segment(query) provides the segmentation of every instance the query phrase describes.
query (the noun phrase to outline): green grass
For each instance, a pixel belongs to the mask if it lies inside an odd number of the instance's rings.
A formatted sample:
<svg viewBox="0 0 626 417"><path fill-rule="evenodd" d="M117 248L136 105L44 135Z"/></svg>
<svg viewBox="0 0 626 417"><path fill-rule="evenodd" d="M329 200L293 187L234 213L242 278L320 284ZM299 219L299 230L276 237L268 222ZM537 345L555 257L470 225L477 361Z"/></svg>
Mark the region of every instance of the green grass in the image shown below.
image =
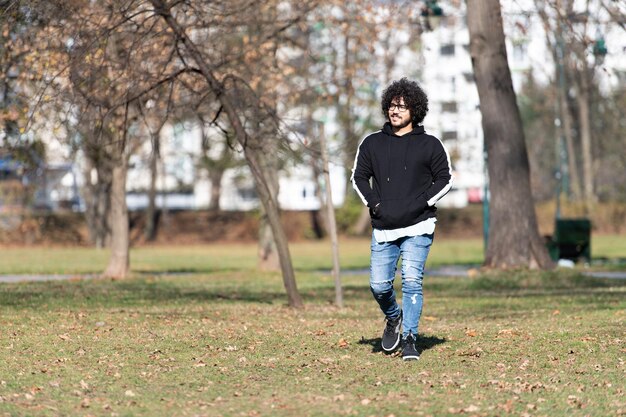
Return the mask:
<svg viewBox="0 0 626 417"><path fill-rule="evenodd" d="M424 308L419 345L423 351L421 361L408 363L380 352L379 344L383 321L370 293L367 274L343 276L346 308L333 307L334 291L327 250L307 243L292 246L299 288L307 306L295 312L285 306L286 299L279 274L255 272L255 247L250 245L186 248L144 248L133 251L134 277L127 280L77 280L0 285L0 415L15 416L390 416L617 416L626 414L626 281L585 278L576 271L531 272L523 271L494 272L471 278L426 277ZM2 251L2 261L23 256L28 263L44 262L41 272L92 271L89 261L106 262L97 251L55 249L49 260L41 261L50 251L43 250L33 259L15 250L8 256ZM473 263L481 248L441 240L435 243L431 261ZM342 266L367 267L367 241L342 242ZM195 272L177 277L154 274L165 270ZM67 261L58 262L60 250Z"/></svg>
<svg viewBox="0 0 626 417"><path fill-rule="evenodd" d="M131 249L131 268L134 273L175 272L213 272L218 271L229 272L237 270L255 270L257 247L253 244L239 244L229 243L218 245L171 247L167 246L141 247ZM109 251L90 248L49 248L36 247L32 248L0 248L0 274L94 274L103 271L108 260ZM440 239L434 244L429 260L429 265L434 266L448 263L479 264L483 258L482 243L479 239L453 240ZM326 241L304 241L290 245L294 266L299 271L330 270L332 266L330 243ZM340 241L340 259L342 269L363 269L369 267L369 240L359 239L345 239Z"/></svg>
<svg viewBox="0 0 626 417"><path fill-rule="evenodd" d="M256 267L256 245L228 243L202 246L160 246L131 248L131 270L137 274L147 273L182 272L203 273L221 271L228 272L246 270L253 271ZM104 270L109 256L108 250L99 250L91 248L32 247L34 248L0 248L0 274L96 274ZM443 265L456 264L466 265L470 264L479 265L483 260L483 239L440 239L436 238L429 257L427 266L432 268ZM297 271L308 272L319 270L330 270L332 266L330 243L326 241L302 241L290 245L294 266ZM594 263L595 269L625 269L626 249L626 240L621 236L594 236L592 242L592 255L595 260L604 259L601 263ZM343 239L339 242L341 269L367 269L369 265L369 239Z"/></svg>

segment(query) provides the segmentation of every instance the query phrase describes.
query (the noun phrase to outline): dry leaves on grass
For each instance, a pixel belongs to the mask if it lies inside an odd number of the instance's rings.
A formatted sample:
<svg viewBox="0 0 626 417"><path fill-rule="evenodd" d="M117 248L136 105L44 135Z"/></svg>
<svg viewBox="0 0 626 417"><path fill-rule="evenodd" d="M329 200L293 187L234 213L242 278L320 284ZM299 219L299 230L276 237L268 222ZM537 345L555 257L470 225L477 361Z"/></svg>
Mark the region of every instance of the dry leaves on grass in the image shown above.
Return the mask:
<svg viewBox="0 0 626 417"><path fill-rule="evenodd" d="M479 407L475 405L469 405L469 406L461 408L456 408L452 407L448 408L448 412L452 414L456 414L475 413L481 410L480 409Z"/></svg>
<svg viewBox="0 0 626 417"><path fill-rule="evenodd" d="M513 338L521 335L521 332L516 329L503 329L499 331L498 330L497 337L500 338Z"/></svg>
<svg viewBox="0 0 626 417"><path fill-rule="evenodd" d="M463 350L457 350L456 353L458 356L471 357L479 358L483 355L484 351L483 349L477 346L469 349Z"/></svg>
<svg viewBox="0 0 626 417"><path fill-rule="evenodd" d="M467 329L465 333L466 335L467 336L472 337L476 337L478 333L477 332L475 329Z"/></svg>

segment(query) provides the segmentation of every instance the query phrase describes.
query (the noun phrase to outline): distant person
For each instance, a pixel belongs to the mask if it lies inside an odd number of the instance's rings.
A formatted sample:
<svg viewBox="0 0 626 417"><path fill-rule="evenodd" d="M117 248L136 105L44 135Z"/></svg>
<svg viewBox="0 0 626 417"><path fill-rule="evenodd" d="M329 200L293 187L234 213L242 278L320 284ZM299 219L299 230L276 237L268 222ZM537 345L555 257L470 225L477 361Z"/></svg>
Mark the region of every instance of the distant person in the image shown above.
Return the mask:
<svg viewBox="0 0 626 417"><path fill-rule="evenodd" d="M371 249L370 288L386 319L386 325L382 337L382 349L386 352L393 352L401 343L403 360L419 360L419 353L415 346L423 303L422 283L425 263L434 237L436 218L435 203L450 190L452 181L450 158L446 149L439 139L426 133L422 124L428 110L428 97L416 82L403 78L390 84L383 92L381 103L383 113L387 121L382 129L365 137L358 147L351 180L356 191L362 200L369 208L373 230ZM393 285L398 261L402 255L402 310L398 305Z"/></svg>

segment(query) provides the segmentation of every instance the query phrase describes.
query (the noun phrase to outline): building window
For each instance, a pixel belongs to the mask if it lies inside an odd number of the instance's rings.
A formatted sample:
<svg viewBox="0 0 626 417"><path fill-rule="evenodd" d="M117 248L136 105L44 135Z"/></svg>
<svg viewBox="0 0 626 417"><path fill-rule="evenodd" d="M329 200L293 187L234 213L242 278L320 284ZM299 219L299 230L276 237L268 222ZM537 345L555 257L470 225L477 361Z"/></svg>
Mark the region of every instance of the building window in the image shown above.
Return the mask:
<svg viewBox="0 0 626 417"><path fill-rule="evenodd" d="M253 188L239 188L237 191L239 195L240 198L245 201L252 201L257 199L258 197L255 189Z"/></svg>
<svg viewBox="0 0 626 417"><path fill-rule="evenodd" d="M450 101L446 102L442 102L442 112L457 113L458 109L457 108L457 102L453 101Z"/></svg>
<svg viewBox="0 0 626 417"><path fill-rule="evenodd" d="M454 56L455 54L455 45L453 44L445 44L440 47L440 55L445 56Z"/></svg>
<svg viewBox="0 0 626 417"><path fill-rule="evenodd" d="M450 140L456 140L457 138L457 131L444 131L442 134L442 139L443 141Z"/></svg>
<svg viewBox="0 0 626 417"><path fill-rule="evenodd" d="M463 75L465 79L466 82L471 83L475 82L474 75L473 73L469 72L464 72Z"/></svg>
<svg viewBox="0 0 626 417"><path fill-rule="evenodd" d="M522 43L514 43L513 46L513 54L514 60L518 62L522 62L525 60L526 56L526 44Z"/></svg>

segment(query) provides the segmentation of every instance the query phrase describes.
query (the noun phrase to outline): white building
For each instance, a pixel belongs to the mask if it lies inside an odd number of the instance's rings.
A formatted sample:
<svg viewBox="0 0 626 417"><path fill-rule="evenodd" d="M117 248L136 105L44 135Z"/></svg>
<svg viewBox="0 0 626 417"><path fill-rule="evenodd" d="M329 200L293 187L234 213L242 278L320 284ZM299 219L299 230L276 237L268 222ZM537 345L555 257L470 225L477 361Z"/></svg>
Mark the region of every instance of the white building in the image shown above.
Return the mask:
<svg viewBox="0 0 626 417"><path fill-rule="evenodd" d="M438 1L445 16L435 23L434 30L422 34L422 48L419 64L421 71L418 79L429 96L430 110L424 122L426 130L442 139L452 156L455 180L453 193L441 201L445 204L452 196L453 204L460 204L465 197L470 202L482 198L485 176L483 138L478 94L474 80L469 47L469 35L466 18L466 2L454 0ZM508 57L514 89L519 92L529 73L540 83L555 82L555 68L551 53L546 46L546 36L534 0L503 0L501 2ZM616 24L610 24L609 17L599 4L592 3L596 16L589 16L591 24L587 26L587 36L591 39L605 36L608 52L598 76L601 87L605 91L626 82L626 33ZM415 57L407 56L406 75L410 75L411 66L415 66Z"/></svg>
<svg viewBox="0 0 626 417"><path fill-rule="evenodd" d="M159 168L156 182L159 193L157 197L157 206L165 206L172 209L204 209L210 206L211 186L207 171L197 163L202 152L201 145L202 132L199 125L194 123L185 124L166 125L161 134L161 157L163 162ZM285 210L316 210L320 208L320 203L315 194L316 185L311 167L304 164L290 164L279 172L279 192L278 199L280 207ZM253 179L248 167L243 164L226 170L222 179L219 207L223 210L249 210L257 208L260 203L257 196ZM128 196L127 201L130 210L144 209L148 204L147 190L150 182L149 163L151 148L148 142L131 157L127 183ZM343 204L347 179L344 168L335 164L330 163L330 174L333 205L338 207ZM223 141L212 146L211 151L214 156L220 152L220 148L227 145ZM235 156L242 160L244 155L240 150ZM213 131L216 137L220 136L219 132Z"/></svg>
<svg viewBox="0 0 626 417"><path fill-rule="evenodd" d="M380 24L380 37L391 35L388 44L395 48L395 63L389 75L393 80L405 76L419 81L430 98L430 110L424 122L427 131L441 138L451 153L455 178L454 188L438 205L461 206L481 200L485 181L483 138L478 94L475 86L469 50L469 35L466 22L466 2L458 0L439 0L444 16L432 31L422 33L420 42L414 42L412 26L394 27ZM157 204L175 208L201 209L208 206L211 187L206 171L198 167L197 159L201 152L201 134L199 126L178 124L164 128L161 153L164 164L156 184L161 193L157 200ZM518 92L529 71L539 83L554 82L554 65L547 47L542 25L532 0L502 0L503 17L509 61L514 87ZM588 29L590 38L598 31L604 34L609 52L598 75L601 86L605 91L626 82L626 35L619 26L606 24L608 17L601 7L592 1L598 11ZM281 171L279 202L284 210L316 210L320 205L315 195L316 184L310 167L305 164L293 164ZM258 206L253 178L245 166L229 169L223 177L220 207L227 210L249 210ZM147 144L131 158L131 168L128 174L129 208L136 209L147 206L146 190L149 184L148 163L151 145ZM389 81L386 77L384 42L374 42L377 58L362 77L370 82L370 87L380 93ZM331 152L330 174L334 206L342 205L350 167L341 167L341 158ZM331 106L315 119L325 119L324 130L332 149L342 139L336 113ZM390 13L387 2L381 1L381 7L362 12L374 15L371 20L382 24ZM371 108L358 108L355 113L375 115L382 125L383 119L378 105ZM419 6L406 9L410 20L421 19ZM329 30L322 42L344 42L341 38L334 38ZM288 58L289 48L280 51ZM49 155L63 153L49 150ZM298 119L296 114L288 117Z"/></svg>

